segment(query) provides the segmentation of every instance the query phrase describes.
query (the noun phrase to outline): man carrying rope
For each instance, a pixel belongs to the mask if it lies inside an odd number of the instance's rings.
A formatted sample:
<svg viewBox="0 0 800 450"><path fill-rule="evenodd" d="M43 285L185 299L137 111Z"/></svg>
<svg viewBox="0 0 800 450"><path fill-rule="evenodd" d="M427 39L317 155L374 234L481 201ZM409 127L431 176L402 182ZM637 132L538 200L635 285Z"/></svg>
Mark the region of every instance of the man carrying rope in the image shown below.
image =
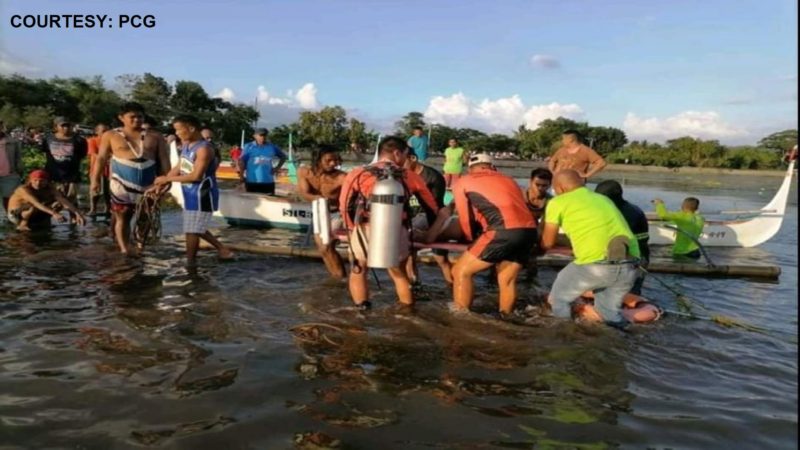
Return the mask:
<svg viewBox="0 0 800 450"><path fill-rule="evenodd" d="M146 131L143 127L144 109L139 103L129 102L122 105L118 117L123 127L105 132L101 138L99 152L96 158L91 179L90 195L99 195L101 191L103 171L110 159L110 180L109 187L111 195L112 225L116 242L123 254L139 253L142 249L132 247L130 243L131 221L136 203L152 185L157 173L166 174L170 168L168 150L166 142L161 134L151 129Z"/></svg>
<svg viewBox="0 0 800 450"><path fill-rule="evenodd" d="M183 228L186 238L186 248L187 262L191 267L195 264L201 238L215 247L221 260L233 260L234 254L208 231L208 226L214 211L218 208L219 194L215 173L216 168L214 151L209 143L203 139L199 120L191 115L177 116L173 121L175 132L182 144L180 163L166 175L157 177L154 182L156 189L169 186L172 181L182 183L184 203Z"/></svg>

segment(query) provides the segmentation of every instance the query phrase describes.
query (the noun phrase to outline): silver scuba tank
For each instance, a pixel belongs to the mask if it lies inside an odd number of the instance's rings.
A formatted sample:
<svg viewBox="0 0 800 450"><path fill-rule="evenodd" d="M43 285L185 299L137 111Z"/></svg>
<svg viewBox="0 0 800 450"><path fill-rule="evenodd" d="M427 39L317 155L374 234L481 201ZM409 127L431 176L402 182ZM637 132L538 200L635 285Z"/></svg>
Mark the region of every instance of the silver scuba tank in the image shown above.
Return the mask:
<svg viewBox="0 0 800 450"><path fill-rule="evenodd" d="M399 233L403 232L402 221L404 206L404 188L400 182L392 178L386 178L376 182L369 198L369 228L368 257L367 266L371 268L389 268L398 267L400 263L400 242L405 240L400 239Z"/></svg>

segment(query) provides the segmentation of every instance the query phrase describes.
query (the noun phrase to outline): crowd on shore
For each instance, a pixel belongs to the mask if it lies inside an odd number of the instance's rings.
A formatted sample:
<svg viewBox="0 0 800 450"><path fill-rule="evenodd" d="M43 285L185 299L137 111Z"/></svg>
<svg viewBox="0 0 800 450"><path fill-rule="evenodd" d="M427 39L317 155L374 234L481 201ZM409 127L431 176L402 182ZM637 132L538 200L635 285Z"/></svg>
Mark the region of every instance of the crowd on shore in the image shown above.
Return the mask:
<svg viewBox="0 0 800 450"><path fill-rule="evenodd" d="M619 182L605 181L591 192L585 182L603 169L607 163L572 130L564 130L561 147L549 158L548 169L533 169L527 188L521 189L514 180L498 171L491 154L466 152L455 138L449 140L442 172L425 164L429 154L429 141L420 127L408 139L390 135L379 142L377 161L346 173L340 170L340 149L322 146L315 151L310 165L299 168L297 193L307 201L325 200L333 217L333 227L344 230L335 236L349 243L349 272L332 241L315 238L330 275L347 279L353 303L364 310L370 307L368 278L370 254L395 248L386 267L401 304L414 305L413 286L417 279L414 242L432 247L445 282L452 287L454 310L469 311L474 293L473 277L490 268L497 277L500 314L510 314L515 306L517 277L523 270L535 273L535 258L556 247L560 229L568 236L574 259L557 277L545 305L553 316L567 318L576 314L622 327L632 319L625 311L636 309L643 278L637 267L646 265L649 258L647 220L640 209L624 200ZM220 198L215 172L221 160L211 131L190 115L172 119L173 136L165 137L146 123L142 105L125 103L119 111L120 128L97 124L94 135L87 140L74 133L73 123L62 117L54 118L52 132L39 136L38 145L47 162L22 179L20 143L0 127L0 185L7 219L20 231L50 227L53 220L80 226L101 209L109 213L113 238L122 254L135 255L142 250L131 239L132 212L143 198L158 199L168 191L171 183L180 183L183 194L183 226L188 264L195 263L201 239L216 247L220 259L232 259L235 255L207 230ZM269 195L275 194L275 175L287 159L279 147L269 141L269 130L257 129L251 142L233 156L246 191ZM655 200L658 215L682 228L673 250L676 257L699 257L696 241L704 226L697 198L686 198L680 212L669 212L660 200ZM375 242L370 227L375 214L373 190L383 179L393 179L403 188L401 217L390 233L382 233L383 242ZM83 158L89 158L89 210L85 213L76 202ZM452 265L447 248L438 242L461 242L468 246ZM172 168L169 154L171 141L180 151L179 164ZM419 206L412 210L410 197L416 197ZM453 199L445 204L445 192L450 191Z"/></svg>

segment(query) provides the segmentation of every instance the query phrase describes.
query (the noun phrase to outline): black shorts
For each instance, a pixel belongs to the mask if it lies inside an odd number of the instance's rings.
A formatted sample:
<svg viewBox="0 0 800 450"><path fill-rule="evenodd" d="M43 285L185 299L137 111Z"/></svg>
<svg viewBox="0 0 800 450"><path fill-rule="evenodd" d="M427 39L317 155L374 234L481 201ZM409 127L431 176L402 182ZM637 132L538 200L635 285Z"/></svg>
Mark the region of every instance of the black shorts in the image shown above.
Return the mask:
<svg viewBox="0 0 800 450"><path fill-rule="evenodd" d="M245 182L245 188L246 192L261 193L269 195L275 195L275 183L251 183Z"/></svg>
<svg viewBox="0 0 800 450"><path fill-rule="evenodd" d="M531 255L532 251L537 241L537 233L535 228L519 228L517 229L505 229L485 232L470 246L468 251L481 260L490 263L499 263L503 261L508 261L526 265Z"/></svg>

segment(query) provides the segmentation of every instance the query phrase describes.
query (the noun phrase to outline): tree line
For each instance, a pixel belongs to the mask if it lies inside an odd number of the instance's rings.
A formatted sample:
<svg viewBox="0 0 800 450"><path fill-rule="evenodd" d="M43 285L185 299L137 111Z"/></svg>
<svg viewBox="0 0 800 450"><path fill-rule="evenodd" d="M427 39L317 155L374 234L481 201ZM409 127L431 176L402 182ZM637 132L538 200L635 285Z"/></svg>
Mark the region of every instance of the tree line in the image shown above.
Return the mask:
<svg viewBox="0 0 800 450"><path fill-rule="evenodd" d="M77 123L93 126L98 123L115 124L117 111L121 103L129 100L141 103L158 129L169 134L169 119L180 114L194 114L215 132L217 141L223 144L224 155L229 146L238 144L243 130L248 141L260 116L253 106L212 97L196 81L180 80L171 85L161 77L148 73L140 75L127 74L115 77L115 89L107 87L103 77L32 79L17 75L0 77L0 118L8 128L51 130L53 116L64 116ZM614 127L598 126L561 117L542 121L534 130L521 125L512 135L490 134L471 128L459 128L427 123L423 113L411 111L396 122L393 133L405 137L409 137L416 126L430 133L430 146L433 153L443 151L452 137L470 152L510 153L524 159L545 159L557 149L564 129L573 129L581 133L585 142L611 162L674 167L688 166L763 169L780 167L782 154L797 142L797 130L786 130L766 136L755 146L730 147L713 140L679 137L662 144L639 141L629 142L624 131ZM346 110L339 106L328 106L316 111L302 111L295 122L274 127L271 131L271 138L277 145L286 146L291 133L293 146L299 150L310 149L323 144L332 145L343 150L372 151L379 135L356 117L348 117Z"/></svg>

